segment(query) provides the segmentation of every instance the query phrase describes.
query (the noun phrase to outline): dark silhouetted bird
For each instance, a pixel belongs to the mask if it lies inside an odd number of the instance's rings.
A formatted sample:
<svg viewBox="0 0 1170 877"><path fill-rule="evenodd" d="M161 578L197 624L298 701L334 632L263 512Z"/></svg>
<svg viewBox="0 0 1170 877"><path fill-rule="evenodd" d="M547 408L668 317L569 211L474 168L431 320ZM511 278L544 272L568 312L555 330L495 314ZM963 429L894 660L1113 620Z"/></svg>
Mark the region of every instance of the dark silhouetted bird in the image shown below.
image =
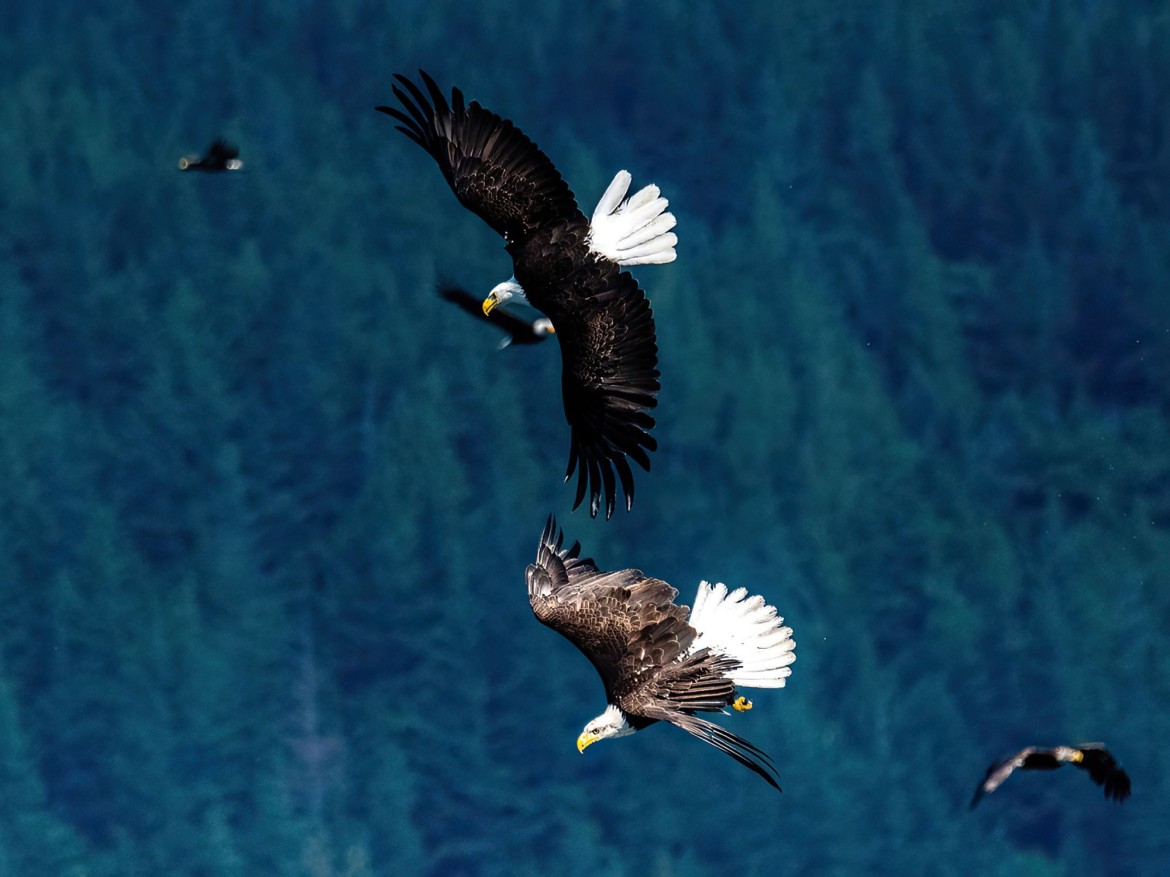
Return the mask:
<svg viewBox="0 0 1170 877"><path fill-rule="evenodd" d="M1029 747L991 765L971 800L970 807L974 808L983 795L994 791L1016 770L1053 770L1065 764L1072 764L1087 771L1094 783L1104 787L1105 798L1121 801L1130 795L1131 782L1128 776L1108 750L1100 743L1088 743L1075 746L1059 746L1051 748Z"/></svg>
<svg viewBox="0 0 1170 877"><path fill-rule="evenodd" d="M239 149L233 145L222 139L217 139L210 146L204 156L194 155L183 156L179 161L178 168L184 171L196 171L215 172L240 170L243 166L243 162L238 159Z"/></svg>

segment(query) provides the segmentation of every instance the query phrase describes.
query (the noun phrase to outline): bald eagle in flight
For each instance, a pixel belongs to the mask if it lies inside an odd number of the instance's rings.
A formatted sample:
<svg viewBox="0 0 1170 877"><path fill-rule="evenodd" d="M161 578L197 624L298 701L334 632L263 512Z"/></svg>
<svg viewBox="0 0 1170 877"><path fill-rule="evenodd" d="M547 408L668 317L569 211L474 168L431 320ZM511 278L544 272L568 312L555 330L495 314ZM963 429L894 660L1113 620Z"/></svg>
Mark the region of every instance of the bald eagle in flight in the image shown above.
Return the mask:
<svg viewBox="0 0 1170 877"><path fill-rule="evenodd" d="M1103 787L1106 799L1122 801L1130 795L1131 781L1114 757L1101 743L1087 743L1076 746L1058 746L1051 748L1027 747L1008 757L992 764L988 769L984 779L976 790L970 804L971 809L975 807L984 794L993 792L1016 770L1054 770L1065 764L1072 764L1086 771L1094 783Z"/></svg>
<svg viewBox="0 0 1170 877"><path fill-rule="evenodd" d="M631 175L621 170L605 191L590 221L580 210L571 191L547 156L511 123L452 89L450 102L428 75L419 71L425 91L399 74L393 91L403 108L376 107L400 123L396 127L432 155L458 200L502 236L513 261L513 276L493 289L481 307L486 315L509 298L527 302L547 316L555 327L562 356L562 398L572 437L565 481L578 472L575 509L589 492L591 515L596 516L604 495L606 519L613 515L619 481L629 510L635 491L630 459L648 472L656 441L649 433L655 421L648 412L656 406L659 381L655 327L649 302L624 266L674 261L676 237L670 230L676 224L656 186L649 186L626 199Z"/></svg>
<svg viewBox="0 0 1170 877"><path fill-rule="evenodd" d="M658 721L670 722L734 758L779 790L778 775L769 757L754 745L716 724L698 717L697 712L725 712L728 706L742 713L752 706L738 688L783 688L795 657L793 635L773 606L742 588L729 592L725 585L701 582L693 608L674 604L678 592L664 581L647 577L635 569L601 572L591 559L580 558L580 543L562 550L563 536L551 515L540 539L535 562L526 568L529 601L538 620L567 638L583 652L603 679L608 705L602 713L586 724L576 743L580 752L600 739L629 735Z"/></svg>
<svg viewBox="0 0 1170 877"><path fill-rule="evenodd" d="M478 299L465 290L458 287L443 285L438 288L439 296L480 321L490 324L506 333L506 337L499 343L499 350L512 345L519 346L536 344L542 342L556 332L550 319L542 316L534 320L528 320L509 312L506 308L498 307L485 314Z"/></svg>

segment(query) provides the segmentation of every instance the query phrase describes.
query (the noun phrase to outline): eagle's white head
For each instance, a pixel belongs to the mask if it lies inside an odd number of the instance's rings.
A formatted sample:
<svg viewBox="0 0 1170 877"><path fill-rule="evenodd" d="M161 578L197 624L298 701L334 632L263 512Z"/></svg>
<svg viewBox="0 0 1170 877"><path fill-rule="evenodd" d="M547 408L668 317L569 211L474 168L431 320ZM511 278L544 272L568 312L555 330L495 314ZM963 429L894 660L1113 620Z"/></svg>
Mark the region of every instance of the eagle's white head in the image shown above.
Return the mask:
<svg viewBox="0 0 1170 877"><path fill-rule="evenodd" d="M529 304L524 289L516 280L515 275L506 280L492 288L482 305L483 312L486 316L497 306L513 299L524 304Z"/></svg>
<svg viewBox="0 0 1170 877"><path fill-rule="evenodd" d="M578 738L577 743L578 750L583 753L586 747L599 740L614 737L621 737L634 733L636 729L630 726L624 714L617 706L610 704L602 714L592 720L587 724Z"/></svg>

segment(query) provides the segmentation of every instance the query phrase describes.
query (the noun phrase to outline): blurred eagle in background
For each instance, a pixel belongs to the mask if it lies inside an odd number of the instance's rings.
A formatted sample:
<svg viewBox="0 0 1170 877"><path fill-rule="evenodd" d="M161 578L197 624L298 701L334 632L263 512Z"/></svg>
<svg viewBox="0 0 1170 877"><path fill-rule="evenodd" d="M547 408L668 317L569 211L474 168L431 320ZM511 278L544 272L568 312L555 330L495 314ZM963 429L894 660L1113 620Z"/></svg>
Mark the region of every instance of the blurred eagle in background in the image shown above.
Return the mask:
<svg viewBox="0 0 1170 877"><path fill-rule="evenodd" d="M203 156L192 154L181 157L178 163L178 169L185 171L195 171L212 172L235 171L243 169L243 161L238 158L239 152L237 147L222 139L217 139L208 148Z"/></svg>
<svg viewBox="0 0 1170 877"><path fill-rule="evenodd" d="M1101 743L1086 743L1075 746L1058 746L1051 748L1027 747L1012 755L994 763L989 767L984 779L976 790L970 804L971 809L975 807L984 794L993 792L1016 770L1054 770L1065 764L1071 764L1086 771L1094 783L1103 787L1106 799L1121 801L1130 796L1131 780L1114 757Z"/></svg>

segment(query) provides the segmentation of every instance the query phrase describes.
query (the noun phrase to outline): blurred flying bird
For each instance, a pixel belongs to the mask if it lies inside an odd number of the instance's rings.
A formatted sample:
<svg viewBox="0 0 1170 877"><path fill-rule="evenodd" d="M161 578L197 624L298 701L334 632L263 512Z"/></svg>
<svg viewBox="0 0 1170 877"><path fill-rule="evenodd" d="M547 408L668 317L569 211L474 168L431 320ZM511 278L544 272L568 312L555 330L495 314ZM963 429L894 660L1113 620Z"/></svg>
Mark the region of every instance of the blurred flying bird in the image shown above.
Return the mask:
<svg viewBox="0 0 1170 877"><path fill-rule="evenodd" d="M528 345L542 342L556 332L549 318L541 316L534 320L526 320L509 312L501 307L493 308L488 314L483 311L480 300L465 290L450 286L440 286L438 291L441 298L455 305L480 321L488 323L505 332L507 336L499 343L499 350L511 345Z"/></svg>
<svg viewBox="0 0 1170 877"><path fill-rule="evenodd" d="M1130 795L1131 780L1102 743L1087 743L1072 747L1060 746L1050 748L1028 747L1000 761L993 763L988 769L984 779L976 790L970 804L971 809L975 807L983 795L994 791L1016 770L1054 770L1064 764L1072 764L1087 771L1093 782L1104 787L1105 798L1122 801Z"/></svg>
<svg viewBox="0 0 1170 877"><path fill-rule="evenodd" d="M209 147L205 155L201 157L197 155L189 155L181 157L178 164L179 169L185 171L203 171L210 172L233 171L242 169L243 163L238 157L239 152L238 148L222 139L217 139Z"/></svg>
<svg viewBox="0 0 1170 877"><path fill-rule="evenodd" d="M726 712L726 706L745 713L753 704L738 692L739 687L783 688L795 656L791 630L762 596L749 596L744 588L729 592L725 585L701 582L693 607L674 605L678 592L664 581L647 577L635 568L602 573L591 559L581 559L579 542L562 551L563 536L550 516L541 537L535 562L527 567L526 576L530 604L538 620L567 638L585 654L602 678L609 706L586 725L576 743L580 752L600 739L625 736L659 721L669 722L719 749L779 789L778 776L769 757L751 743L716 724L695 716L696 711Z"/></svg>
<svg viewBox="0 0 1170 877"><path fill-rule="evenodd" d="M402 124L396 127L432 155L458 200L502 235L513 262L513 276L492 289L482 306L485 315L509 299L528 302L552 320L562 355L562 398L572 437L565 481L578 473L575 509L589 492L591 515L596 515L603 498L607 519L616 506L616 481L620 481L628 511L635 491L629 459L648 471L656 442L649 434L660 386L654 321L647 298L623 266L671 262L675 257L674 218L656 186L648 186L627 199L631 176L623 170L614 177L589 220L579 209L573 195L548 157L511 123L452 89L450 103L427 73L419 72L426 91L399 74L392 90L403 108L376 107Z"/></svg>

